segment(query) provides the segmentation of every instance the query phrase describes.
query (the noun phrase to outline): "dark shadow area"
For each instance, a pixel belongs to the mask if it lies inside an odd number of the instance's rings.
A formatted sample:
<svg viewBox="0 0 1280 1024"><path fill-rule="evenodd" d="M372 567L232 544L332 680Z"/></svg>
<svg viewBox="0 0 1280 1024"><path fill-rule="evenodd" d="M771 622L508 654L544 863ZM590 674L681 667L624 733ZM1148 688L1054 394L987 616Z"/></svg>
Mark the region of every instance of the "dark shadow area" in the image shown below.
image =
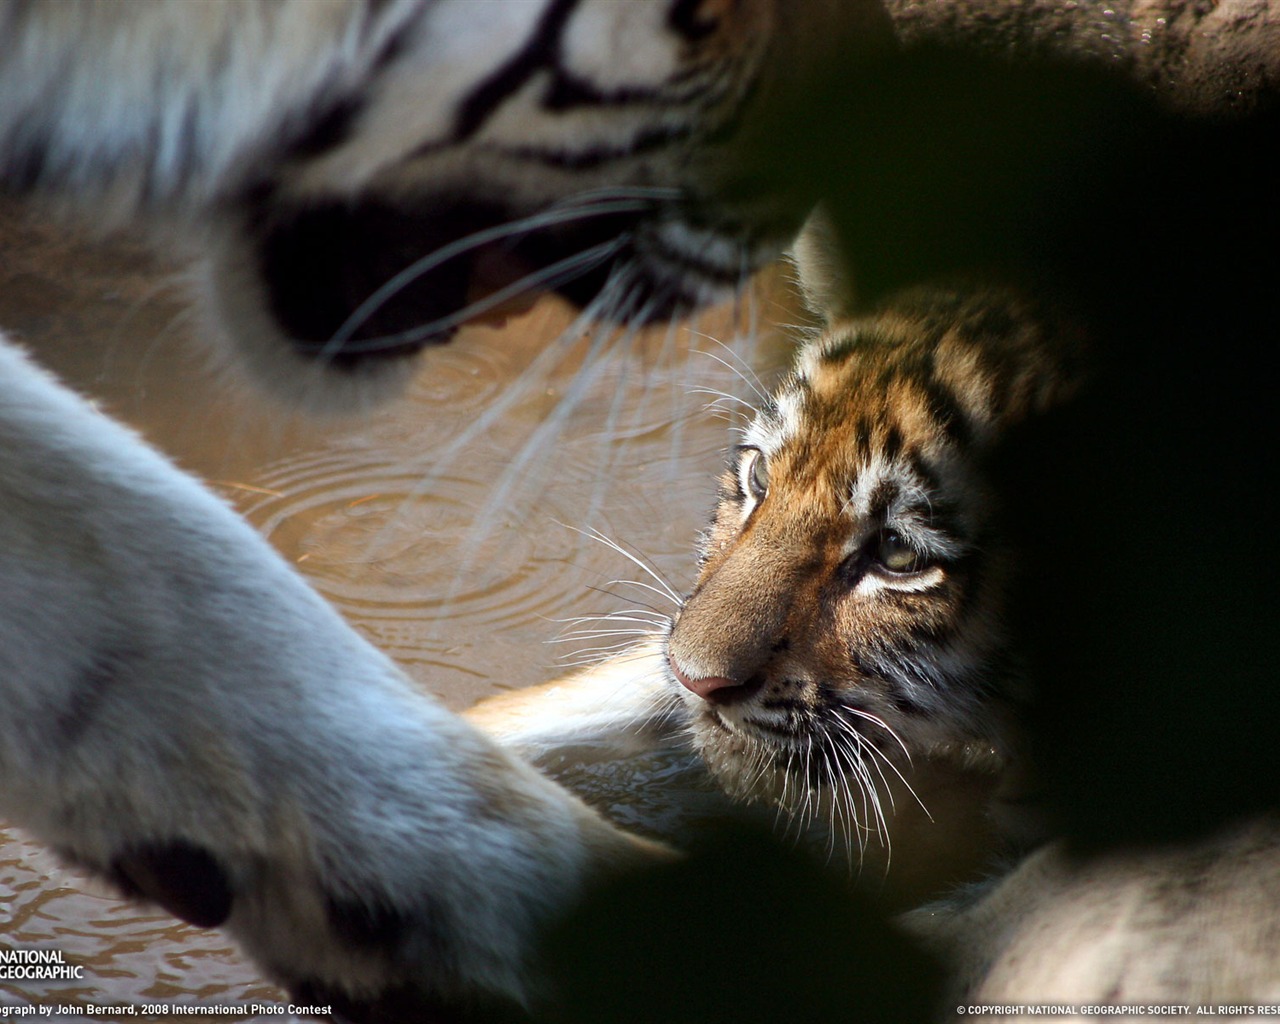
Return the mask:
<svg viewBox="0 0 1280 1024"><path fill-rule="evenodd" d="M1051 806L1069 837L1088 848L1190 837L1244 815L1276 807L1280 793L1280 703L1269 658L1276 623L1273 392L1280 211L1275 181L1280 162L1280 120L1272 110L1218 124L1168 116L1124 83L1087 69L1012 65L933 50L910 54L863 79L834 75L818 107L841 129L835 138L798 130L785 144L806 153L799 165L820 169L820 191L842 233L860 295L873 302L910 283L956 273L1004 278L1054 300L1086 326L1096 362L1083 400L1019 433L997 469L1006 522L1021 558L1013 630L1033 684L1032 745Z"/></svg>
<svg viewBox="0 0 1280 1024"><path fill-rule="evenodd" d="M550 937L544 956L562 999L546 1018L565 1024L666 1024L721 1021L734 1024L776 1024L783 1021L844 1021L865 1024L923 1022L936 1016L942 976L938 966L888 923L870 903L851 894L842 878L820 868L803 853L783 848L765 832L727 830L682 862L651 870L596 891L578 912Z"/></svg>
<svg viewBox="0 0 1280 1024"><path fill-rule="evenodd" d="M770 147L744 174L757 187L792 189L799 204L821 197L840 230L860 297L871 306L903 286L955 275L1005 279L1053 301L1086 327L1096 354L1091 382L1077 403L1019 431L997 466L1008 530L1020 555L1012 625L1034 691L1028 721L1034 757L1056 826L1081 853L1191 838L1280 804L1280 697L1272 666L1276 616L1274 360L1280 233L1280 118L1268 110L1223 123L1177 119L1119 80L1087 69L1040 64L1016 66L955 52L918 50L856 75L837 68L797 110L781 113ZM560 1017L568 1021L928 1020L937 974L866 905L855 905L795 856L754 840L726 837L724 845L666 874L643 877L598 897L557 935L551 956L575 1002Z"/></svg>

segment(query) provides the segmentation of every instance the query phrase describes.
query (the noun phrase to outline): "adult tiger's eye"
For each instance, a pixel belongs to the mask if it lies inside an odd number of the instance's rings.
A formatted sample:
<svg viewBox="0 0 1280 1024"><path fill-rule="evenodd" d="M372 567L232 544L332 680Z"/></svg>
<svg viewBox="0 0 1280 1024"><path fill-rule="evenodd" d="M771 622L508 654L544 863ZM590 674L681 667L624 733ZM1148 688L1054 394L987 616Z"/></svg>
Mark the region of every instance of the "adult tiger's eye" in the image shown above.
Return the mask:
<svg viewBox="0 0 1280 1024"><path fill-rule="evenodd" d="M769 481L767 463L763 454L759 449L750 448L745 450L740 465L739 478L744 493L750 495L754 500L759 501L763 499L767 493Z"/></svg>
<svg viewBox="0 0 1280 1024"><path fill-rule="evenodd" d="M721 24L720 9L724 7L723 3L709 2L705 0L678 0L668 13L668 25L691 43L698 43L715 33Z"/></svg>
<svg viewBox="0 0 1280 1024"><path fill-rule="evenodd" d="M894 573L909 573L918 571L924 567L924 559L917 551L904 541L896 531L889 530L881 533L875 557L883 567Z"/></svg>

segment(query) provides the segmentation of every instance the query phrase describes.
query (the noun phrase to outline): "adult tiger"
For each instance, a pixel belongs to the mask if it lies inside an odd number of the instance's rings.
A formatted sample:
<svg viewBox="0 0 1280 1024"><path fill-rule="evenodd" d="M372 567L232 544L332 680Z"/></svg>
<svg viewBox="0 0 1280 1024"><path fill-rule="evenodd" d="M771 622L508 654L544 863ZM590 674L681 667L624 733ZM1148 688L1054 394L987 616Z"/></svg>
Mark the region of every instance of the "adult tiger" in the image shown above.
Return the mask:
<svg viewBox="0 0 1280 1024"><path fill-rule="evenodd" d="M832 49L851 64L889 39L889 24L879 4L808 0L801 18L779 0L545 0L480 4L470 0L297 0L281 3L8 3L0 5L0 180L4 188L86 208L104 226L141 216L175 226L207 250L213 318L265 382L315 404L350 401L394 378L402 358L513 291L543 284L630 319L663 316L724 291L783 244L799 211L738 173L734 153L770 122L759 112ZM654 854L411 691L391 664L363 643L220 502L5 345L0 420L0 560L1 810L86 867L198 924L227 924L265 968L298 991L371 1005L453 1006L479 998L522 1001L528 937L604 862Z"/></svg>
<svg viewBox="0 0 1280 1024"><path fill-rule="evenodd" d="M410 356L469 317L532 287L553 287L604 314L652 319L727 292L784 244L795 213L735 175L733 155L799 60L850 29L873 50L889 37L877 5L815 0L806 19L785 18L778 0L548 0L479 4L469 0L255 0L245 3L28 3L0 2L0 188L87 213L103 227L142 217L203 250L209 319L260 381L314 407L348 404L394 386ZM3 343L0 442L0 682L0 811L91 872L202 926L226 924L266 971L316 1004L396 1005L415 1018L425 1007L526 998L523 964L533 932L598 870L656 850L621 833L412 690L392 664L357 637L229 509Z"/></svg>
<svg viewBox="0 0 1280 1024"><path fill-rule="evenodd" d="M798 220L780 197L754 188L732 158L764 106L794 84L794 68L846 36L871 53L889 38L888 20L876 4L816 0L801 18L787 18L775 0L684 0L631 4L592 0L476 4L467 0L306 0L252 3L3 4L0 11L0 178L8 188L90 203L99 224L156 213L204 230L213 318L258 374L295 397L329 367L360 383L395 378L407 355L449 337L460 321L522 291L556 288L579 303L632 319L660 319L729 291L782 247Z"/></svg>

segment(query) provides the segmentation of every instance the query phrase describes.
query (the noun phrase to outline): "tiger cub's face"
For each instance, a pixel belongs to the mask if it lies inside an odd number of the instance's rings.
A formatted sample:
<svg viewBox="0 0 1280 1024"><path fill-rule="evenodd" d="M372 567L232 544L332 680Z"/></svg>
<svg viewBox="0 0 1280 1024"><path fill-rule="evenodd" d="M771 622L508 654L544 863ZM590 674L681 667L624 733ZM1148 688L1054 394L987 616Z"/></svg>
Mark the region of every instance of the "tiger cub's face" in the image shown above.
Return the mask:
<svg viewBox="0 0 1280 1024"><path fill-rule="evenodd" d="M718 506L702 545L700 574L667 639L668 667L692 708L695 742L713 773L734 796L766 799L803 818L821 814L835 826L862 833L884 829L893 793L912 785L922 763L950 756L970 766L987 758L997 769L1001 758L1001 710L1006 688L1000 623L1001 541L983 474L983 458L1007 426L1053 400L1065 385L1059 359L1028 307L1009 295L916 292L872 319L837 322L801 351L795 369L748 427L721 482Z"/></svg>

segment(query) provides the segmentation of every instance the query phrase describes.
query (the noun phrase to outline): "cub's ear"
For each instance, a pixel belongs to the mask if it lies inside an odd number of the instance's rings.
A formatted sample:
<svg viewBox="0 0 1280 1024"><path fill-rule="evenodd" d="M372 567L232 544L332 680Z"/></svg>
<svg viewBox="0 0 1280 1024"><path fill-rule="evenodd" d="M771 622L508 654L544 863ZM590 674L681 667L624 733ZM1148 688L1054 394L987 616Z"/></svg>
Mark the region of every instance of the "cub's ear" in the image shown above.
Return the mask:
<svg viewBox="0 0 1280 1024"><path fill-rule="evenodd" d="M808 310L825 325L855 315L855 288L835 230L825 212L820 207L809 218L789 253L795 268L797 282Z"/></svg>

